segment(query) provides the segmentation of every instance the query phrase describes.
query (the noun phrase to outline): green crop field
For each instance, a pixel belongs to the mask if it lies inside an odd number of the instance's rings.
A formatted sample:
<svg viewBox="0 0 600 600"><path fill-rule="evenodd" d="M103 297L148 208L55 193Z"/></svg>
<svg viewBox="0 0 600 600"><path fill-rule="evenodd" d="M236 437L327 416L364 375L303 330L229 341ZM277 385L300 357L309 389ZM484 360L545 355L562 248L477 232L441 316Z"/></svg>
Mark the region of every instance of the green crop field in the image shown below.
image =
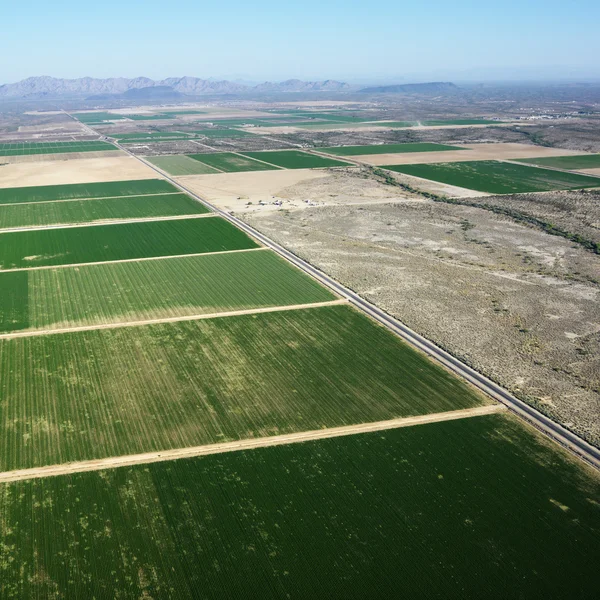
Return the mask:
<svg viewBox="0 0 600 600"><path fill-rule="evenodd" d="M459 150L465 149L458 146L452 146L434 143L403 143L401 144L388 144L374 145L354 146L326 147L318 148L318 150L331 154L342 156L352 156L378 154L406 153L419 152L429 152Z"/></svg>
<svg viewBox="0 0 600 600"><path fill-rule="evenodd" d="M80 141L78 142L31 142L9 143L0 143L0 157L5 156L14 156L67 153L90 152L115 151L118 149L111 144L103 141Z"/></svg>
<svg viewBox="0 0 600 600"><path fill-rule="evenodd" d="M516 162L519 162L554 168L571 170L600 168L600 154L589 154L585 155L575 155L559 157L551 157L537 158L521 159Z"/></svg>
<svg viewBox="0 0 600 600"><path fill-rule="evenodd" d="M228 454L0 484L0 553L2 598L199 598L338 598L360 600L367 598L456 599L591 599L597 597L600 554L600 487L597 474L576 464L509 417L497 415Z"/></svg>
<svg viewBox="0 0 600 600"><path fill-rule="evenodd" d="M209 212L204 206L183 193L161 195L121 197L106 199L66 200L67 201L24 204L0 205L0 229L63 224L90 223L96 221L199 214Z"/></svg>
<svg viewBox="0 0 600 600"><path fill-rule="evenodd" d="M123 116L127 118L135 121L156 120L163 120L173 118L168 114L128 114Z"/></svg>
<svg viewBox="0 0 600 600"><path fill-rule="evenodd" d="M160 256L210 252L257 247L256 243L228 222L218 217L188 219L75 227L0 233L0 269L8 269L60 265Z"/></svg>
<svg viewBox="0 0 600 600"><path fill-rule="evenodd" d="M262 171L263 170L276 170L278 167L254 160L248 157L233 153L223 152L222 153L204 154L193 154L189 156L195 160L199 161L204 164L224 172Z"/></svg>
<svg viewBox="0 0 600 600"><path fill-rule="evenodd" d="M207 114L207 112L206 111L194 110L173 110L171 111L163 111L162 114L174 116L176 117L182 115L200 115Z"/></svg>
<svg viewBox="0 0 600 600"><path fill-rule="evenodd" d="M162 156L147 157L146 160L173 176L194 175L198 174L217 173L218 171L186 155L166 155Z"/></svg>
<svg viewBox="0 0 600 600"><path fill-rule="evenodd" d="M333 167L342 167L353 166L348 163L296 150L285 150L282 151L243 152L244 156L261 160L286 169L320 168Z"/></svg>
<svg viewBox="0 0 600 600"><path fill-rule="evenodd" d="M403 165L384 166L385 169L474 190L496 194L508 194L526 192L577 189L593 187L600 187L600 178L571 173L562 172L523 165L494 161L473 161L469 162Z"/></svg>
<svg viewBox="0 0 600 600"><path fill-rule="evenodd" d="M122 120L127 117L124 115L106 112L92 112L90 113L73 113L72 117L73 116L83 123L90 124L94 123L94 124L103 122L104 121L111 121Z"/></svg>
<svg viewBox="0 0 600 600"><path fill-rule="evenodd" d="M57 200L96 198L180 192L177 188L167 181L159 179L145 180L121 181L95 183L75 184L10 188L0 189L0 205L27 202L43 202Z"/></svg>
<svg viewBox="0 0 600 600"><path fill-rule="evenodd" d="M0 332L7 332L22 329L48 329L206 314L273 306L283 306L330 301L335 297L319 284L269 251L262 250L255 252L226 253L82 266L76 267L0 273L0 288L3 292L0 302Z"/></svg>
<svg viewBox="0 0 600 600"><path fill-rule="evenodd" d="M397 337L346 305L112 329L104 329L0 340L0 470L5 470L293 432L472 407L486 401L458 379L401 341Z"/></svg>
<svg viewBox="0 0 600 600"><path fill-rule="evenodd" d="M421 125L426 126L433 126L456 125L492 125L502 123L502 121L491 120L487 119L451 119L447 120L429 120L421 121Z"/></svg>

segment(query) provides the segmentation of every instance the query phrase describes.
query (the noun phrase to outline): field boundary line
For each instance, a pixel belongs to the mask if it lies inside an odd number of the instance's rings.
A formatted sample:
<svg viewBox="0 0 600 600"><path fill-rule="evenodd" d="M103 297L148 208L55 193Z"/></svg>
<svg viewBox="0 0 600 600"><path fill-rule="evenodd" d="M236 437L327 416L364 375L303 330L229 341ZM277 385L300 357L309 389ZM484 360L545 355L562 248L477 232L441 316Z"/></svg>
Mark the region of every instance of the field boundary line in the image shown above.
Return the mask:
<svg viewBox="0 0 600 600"><path fill-rule="evenodd" d="M206 313L132 321L108 323L99 323L91 325L64 327L53 329L36 329L0 334L0 340L6 340L18 338L45 336L51 335L108 329L113 329L190 321L192 321L248 315L276 312L282 312L348 304L347 299L337 299L329 301L281 306L263 307L213 313Z"/></svg>
<svg viewBox="0 0 600 600"><path fill-rule="evenodd" d="M413 347L420 350L457 375L472 384L485 394L507 406L517 416L594 468L600 469L600 450L575 433L550 418L532 406L521 400L497 383L468 365L428 339L407 326L403 322L371 303L365 300L358 294L256 229L241 219L215 205L173 178L163 174L150 163L128 151L119 144L114 144L156 172L163 175L171 184L185 192L202 204L231 222L258 242L269 248L340 296L348 299L353 306L396 335ZM92 134L98 135L92 128L86 127ZM78 120L63 109L73 120Z"/></svg>
<svg viewBox="0 0 600 600"><path fill-rule="evenodd" d="M27 226L12 228L0 228L0 235L5 234L32 231L38 231L62 229L81 228L100 226L109 226L125 224L131 224L148 222L182 220L215 217L219 216L215 213L209 212L207 213L184 215L176 215L156 217L148 217L128 219L120 219L102 220L77 223L49 225L43 225Z"/></svg>
<svg viewBox="0 0 600 600"><path fill-rule="evenodd" d="M26 271L82 267L118 263L123 263L138 262L156 260L164 260L188 257L204 256L245 252L249 252L263 250L271 250L262 245L261 247L210 252L193 253L174 255L169 255L124 259L100 261L84 263L76 263L60 265L49 265L34 267L28 267L0 270L0 277L5 273L10 273L22 271Z"/></svg>
<svg viewBox="0 0 600 600"><path fill-rule="evenodd" d="M168 192L149 194L136 194L124 196L116 196L96 197L86 198L84 197L78 198L60 199L54 200L32 201L28 202L0 203L0 208L7 206L18 206L37 205L61 203L72 202L78 202L99 200L124 199L136 197L146 197L172 195L187 195L185 192L179 191ZM11 189L9 188L2 188L0 191L3 189Z"/></svg>
<svg viewBox="0 0 600 600"><path fill-rule="evenodd" d="M245 155L240 152L232 151L231 150L231 154L234 154L243 158L247 160L254 161L273 167L275 167L275 169L284 170L290 170L288 169L280 166L273 163L270 163L265 160L263 160Z"/></svg>
<svg viewBox="0 0 600 600"><path fill-rule="evenodd" d="M190 458L305 442L401 428L489 415L507 411L506 407L498 403L479 407L418 416L404 417L383 421L336 427L258 438L251 438L242 440L137 454L75 462L4 472L0 473L0 483L4 483L110 469Z"/></svg>

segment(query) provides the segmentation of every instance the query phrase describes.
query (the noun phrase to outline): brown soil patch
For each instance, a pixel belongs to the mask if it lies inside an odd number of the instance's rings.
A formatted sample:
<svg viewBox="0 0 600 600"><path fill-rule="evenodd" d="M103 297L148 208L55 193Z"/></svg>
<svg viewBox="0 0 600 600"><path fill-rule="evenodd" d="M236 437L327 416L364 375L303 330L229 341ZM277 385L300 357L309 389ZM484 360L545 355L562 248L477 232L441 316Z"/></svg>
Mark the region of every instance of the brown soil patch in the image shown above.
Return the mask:
<svg viewBox="0 0 600 600"><path fill-rule="evenodd" d="M77 160L65 161L57 160L42 162L7 164L0 166L0 188L100 182L111 181L153 179L160 177L157 173L134 158L127 156L104 158L84 158Z"/></svg>
<svg viewBox="0 0 600 600"><path fill-rule="evenodd" d="M59 153L49 154L39 154L16 156L12 156L0 157L0 163L9 164L34 163L45 162L65 161L82 159L103 158L111 158L115 157L126 156L124 152L115 149L110 151L86 152Z"/></svg>
<svg viewBox="0 0 600 600"><path fill-rule="evenodd" d="M484 160L496 160L549 157L556 156L581 155L581 152L556 148L543 147L516 143L481 143L479 144L466 144L460 147L465 150L433 152L426 152L391 154L365 155L351 157L354 159L372 165L387 165L420 164L448 162L458 162Z"/></svg>

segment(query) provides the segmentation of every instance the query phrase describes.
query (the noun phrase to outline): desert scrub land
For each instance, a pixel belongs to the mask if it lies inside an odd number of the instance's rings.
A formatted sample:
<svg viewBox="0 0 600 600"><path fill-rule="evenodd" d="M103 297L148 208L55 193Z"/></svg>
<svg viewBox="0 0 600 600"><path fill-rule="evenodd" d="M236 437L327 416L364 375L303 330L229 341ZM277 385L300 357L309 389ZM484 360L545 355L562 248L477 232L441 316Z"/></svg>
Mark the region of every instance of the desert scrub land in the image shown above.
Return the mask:
<svg viewBox="0 0 600 600"><path fill-rule="evenodd" d="M329 306L316 308L114 329L105 329L0 340L0 470L8 470L303 431L460 409L491 403L460 380L399 340L396 336L348 306Z"/></svg>
<svg viewBox="0 0 600 600"><path fill-rule="evenodd" d="M110 262L96 265L0 273L0 287L3 291L0 309L0 332L48 329L130 322L278 306L286 306L330 301L336 298L319 284L269 250L250 251L125 262Z"/></svg>
<svg viewBox="0 0 600 600"><path fill-rule="evenodd" d="M553 600L594 598L597 590L597 566L600 559L600 488L598 473L576 464L559 449L508 416L490 416L200 458L0 484L0 594L3 598L60 597L72 598L137 597L185 599L201 596L205 598L343 598L361 600L371 596L440 599L486 598L501 600L515 596Z"/></svg>
<svg viewBox="0 0 600 600"><path fill-rule="evenodd" d="M600 187L600 177L595 177L517 164L495 161L476 161L472 162L401 165L390 165L383 168L405 174L436 181L446 184L494 194L507 194L525 192L529 192Z"/></svg>
<svg viewBox="0 0 600 600"><path fill-rule="evenodd" d="M210 212L203 205L182 193L160 194L145 196L132 196L102 199L69 200L8 205L0 205L0 229L65 224L90 223L100 221L203 214Z"/></svg>
<svg viewBox="0 0 600 600"><path fill-rule="evenodd" d="M215 216L211 217L103 225L98 225L0 233L0 270L75 264L126 259L201 253L254 248L259 246L244 233L223 219Z"/></svg>
<svg viewBox="0 0 600 600"><path fill-rule="evenodd" d="M252 211L240 211L237 215L349 287L561 423L596 444L600 444L600 365L598 256L575 240L551 234L525 220L531 217L595 241L593 224L598 222L597 191L557 192L466 199L468 206L431 201L402 189L364 178L354 183L359 174L343 171L288 187L281 195L288 199L289 209L266 206ZM361 182L369 182L373 196L379 184L381 199L376 202L351 192ZM508 210L525 217L517 219L501 212ZM502 209L497 213L482 207L487 204Z"/></svg>
<svg viewBox="0 0 600 600"><path fill-rule="evenodd" d="M167 181L155 179L147 180L105 182L97 183L38 186L0 189L0 205L7 204L73 199L100 198L171 193L176 193L180 191Z"/></svg>

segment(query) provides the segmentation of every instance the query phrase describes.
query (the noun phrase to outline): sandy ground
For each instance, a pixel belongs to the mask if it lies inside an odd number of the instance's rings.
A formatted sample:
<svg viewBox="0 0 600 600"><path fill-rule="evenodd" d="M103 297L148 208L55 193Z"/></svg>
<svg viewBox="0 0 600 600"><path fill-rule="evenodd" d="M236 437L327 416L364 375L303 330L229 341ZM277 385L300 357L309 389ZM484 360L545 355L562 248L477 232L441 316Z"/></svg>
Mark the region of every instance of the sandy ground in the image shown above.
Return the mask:
<svg viewBox="0 0 600 600"><path fill-rule="evenodd" d="M600 272L597 255L561 237L553 236L484 209L399 197L386 203L351 203L343 205L314 205L302 210L275 210L240 213L240 217L422 334L592 443L600 444ZM287 190L289 197L312 195L316 200L341 188L339 179L307 181ZM584 195L573 195L573 201Z"/></svg>
<svg viewBox="0 0 600 600"><path fill-rule="evenodd" d="M143 464L168 461L229 452L248 450L279 445L283 445L392 429L445 421L476 417L505 412L506 408L498 403L480 407L419 416L407 417L383 421L294 433L268 437L244 439L244 440L139 454L76 462L0 473L0 483L31 479L56 476Z"/></svg>
<svg viewBox="0 0 600 600"><path fill-rule="evenodd" d="M579 172L592 175L600 176L600 168L594 168L592 169L588 169L577 171Z"/></svg>
<svg viewBox="0 0 600 600"><path fill-rule="evenodd" d="M465 150L449 151L367 155L354 156L353 159L372 165L391 165L470 161L481 160L494 160L549 157L556 156L581 155L582 153L577 151L515 143L482 143L460 145Z"/></svg>
<svg viewBox="0 0 600 600"><path fill-rule="evenodd" d="M81 159L104 158L110 158L114 157L127 156L123 151L115 150L92 152L79 152L29 155L0 157L0 164L9 164L32 163L45 162L64 161Z"/></svg>
<svg viewBox="0 0 600 600"><path fill-rule="evenodd" d="M0 166L0 188L35 186L113 181L149 179L161 178L157 173L133 157L125 156L105 158L85 158L69 161L55 161L9 164Z"/></svg>
<svg viewBox="0 0 600 600"><path fill-rule="evenodd" d="M76 132L78 133L84 131L83 126L79 123L69 119L70 120L52 125L41 125L19 126L18 131L20 133L45 134L59 132Z"/></svg>
<svg viewBox="0 0 600 600"><path fill-rule="evenodd" d="M316 205L341 205L357 203L387 202L399 196L399 190L381 186L372 180L360 177L358 173L344 174L337 171L300 169L296 170L266 171L186 176L174 178L203 198L223 209L235 212L260 212L294 208L298 209Z"/></svg>

